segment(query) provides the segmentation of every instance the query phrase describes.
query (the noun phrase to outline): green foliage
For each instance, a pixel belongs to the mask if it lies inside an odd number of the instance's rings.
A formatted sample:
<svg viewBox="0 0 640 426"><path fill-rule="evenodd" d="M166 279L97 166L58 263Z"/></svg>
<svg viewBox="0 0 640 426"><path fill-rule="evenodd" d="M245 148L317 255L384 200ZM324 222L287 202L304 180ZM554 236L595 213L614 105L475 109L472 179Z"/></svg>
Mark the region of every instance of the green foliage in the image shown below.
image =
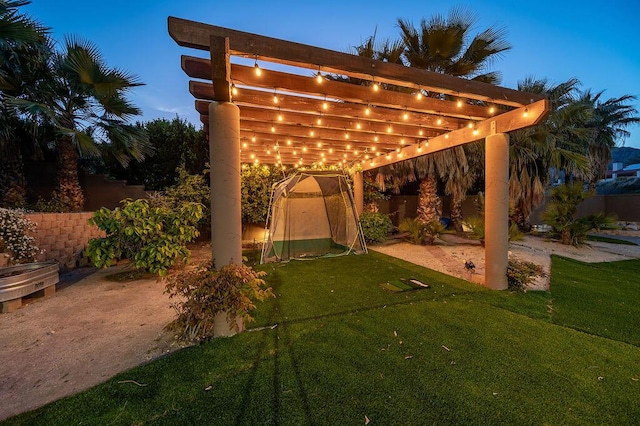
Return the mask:
<svg viewBox="0 0 640 426"><path fill-rule="evenodd" d="M27 263L35 260L39 250L35 243L35 239L28 233L34 232L36 227L34 223L24 217L24 212L20 210L0 208L0 253L8 253L10 263Z"/></svg>
<svg viewBox="0 0 640 426"><path fill-rule="evenodd" d="M479 240L483 245L485 240L485 220L484 216L472 216L465 221L465 225L469 228L470 232L472 238ZM512 222L509 227L508 231L509 233L508 237L510 241L520 241L524 240L524 234L520 230L518 226L515 222Z"/></svg>
<svg viewBox="0 0 640 426"><path fill-rule="evenodd" d="M91 239L86 254L97 267L108 267L116 259L129 259L136 268L164 276L171 267L179 260L187 263L190 253L185 244L191 241L199 234L195 226L202 216L203 207L200 203L186 202L177 207L171 208L164 206L150 206L148 200L123 200L122 206L111 210L103 208L95 212L90 222L106 232L106 237Z"/></svg>
<svg viewBox="0 0 640 426"><path fill-rule="evenodd" d="M283 174L278 168L265 165L250 165L248 166L243 166L241 173L241 192L242 220L243 224L254 223L263 223L266 221L269 207L273 184L284 178Z"/></svg>
<svg viewBox="0 0 640 426"><path fill-rule="evenodd" d="M588 232L594 229L600 229L604 227L612 227L615 223L615 218L601 213L577 218L575 218L577 206L581 203L595 194L591 191L585 191L581 183L574 183L559 186L553 189L549 198L549 203L543 215L543 219L551 228L549 235L553 238L558 238L562 244L578 246L584 243Z"/></svg>
<svg viewBox="0 0 640 426"><path fill-rule="evenodd" d="M371 243L380 243L385 241L387 237L389 229L392 224L391 220L388 215L377 212L363 212L360 216L360 222L366 242Z"/></svg>
<svg viewBox="0 0 640 426"><path fill-rule="evenodd" d="M147 191L163 191L179 182L180 178L179 168L185 169L188 174L198 175L208 168L207 164L209 160L209 147L204 131L196 128L186 120L177 117L171 120L158 119L147 122L142 125L149 135L149 141L154 150L153 156L148 156L140 162L131 162L128 167L123 168L113 159L106 161L106 173L117 179L124 179L130 184L137 184L144 185Z"/></svg>
<svg viewBox="0 0 640 426"><path fill-rule="evenodd" d="M409 233L409 241L414 244L427 245L432 245L438 236L445 230L445 226L438 220L434 220L424 224L415 218L404 218L399 225L399 229L400 231Z"/></svg>
<svg viewBox="0 0 640 426"><path fill-rule="evenodd" d="M177 318L167 325L167 329L178 331L180 337L189 341L197 341L214 337L214 319L218 313L226 313L228 321L238 332L236 318L240 317L246 322L254 321L250 312L256 308L254 301L262 301L269 297L275 297L271 287L265 288L265 281L261 279L267 273L254 271L251 267L243 265L229 264L216 271L211 261L200 264L196 269L178 273L167 278L166 291L171 299L178 299L172 305L177 313Z"/></svg>
<svg viewBox="0 0 640 426"><path fill-rule="evenodd" d="M546 274L541 266L531 262L509 259L508 263L507 272L508 289L512 291L525 291L528 285L534 281L536 277L545 277Z"/></svg>
<svg viewBox="0 0 640 426"><path fill-rule="evenodd" d="M38 212L61 213L69 212L71 211L68 206L61 200L59 198L56 191L53 191L49 200L46 200L41 197L39 197L33 208Z"/></svg>

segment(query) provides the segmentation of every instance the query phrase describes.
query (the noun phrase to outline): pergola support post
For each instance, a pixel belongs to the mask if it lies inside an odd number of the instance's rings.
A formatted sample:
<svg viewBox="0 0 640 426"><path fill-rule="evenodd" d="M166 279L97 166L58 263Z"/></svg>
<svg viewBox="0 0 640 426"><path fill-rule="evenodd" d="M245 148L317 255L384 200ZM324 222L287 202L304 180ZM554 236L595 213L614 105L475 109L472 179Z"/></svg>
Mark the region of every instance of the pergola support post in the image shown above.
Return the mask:
<svg viewBox="0 0 640 426"><path fill-rule="evenodd" d="M212 102L209 106L209 127L211 198L211 237L212 253L216 270L231 263L242 264L241 186L240 133L240 114L237 106L229 102ZM226 320L226 313L219 313L214 321L214 337L235 335L235 331Z"/></svg>
<svg viewBox="0 0 640 426"><path fill-rule="evenodd" d="M508 288L507 275L508 258L509 196L509 136L503 133L489 135L485 140L485 263L485 285L492 289L503 290Z"/></svg>
<svg viewBox="0 0 640 426"><path fill-rule="evenodd" d="M354 200L355 206L358 217L362 214L364 205L363 175L362 171L353 171Z"/></svg>
<svg viewBox="0 0 640 426"><path fill-rule="evenodd" d="M212 102L209 107L210 124L209 128L210 158L211 170L210 174L211 184L211 241L214 261L217 269L231 263L241 264L242 260L241 190L240 180L241 176L239 122L239 108L234 104L227 102Z"/></svg>

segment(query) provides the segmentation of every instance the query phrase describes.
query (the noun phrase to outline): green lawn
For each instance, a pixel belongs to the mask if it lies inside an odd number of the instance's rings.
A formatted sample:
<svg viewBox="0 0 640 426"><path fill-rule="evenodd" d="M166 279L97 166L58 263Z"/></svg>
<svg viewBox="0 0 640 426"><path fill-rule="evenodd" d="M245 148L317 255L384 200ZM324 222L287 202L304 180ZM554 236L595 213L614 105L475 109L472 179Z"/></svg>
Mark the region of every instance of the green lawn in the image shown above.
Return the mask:
<svg viewBox="0 0 640 426"><path fill-rule="evenodd" d="M9 420L7 424L364 424L365 416L374 424L640 424L640 370L639 283L640 261L589 265L560 258L552 259L552 292L519 294L489 291L466 282L378 254L373 254L266 266L268 280L279 297L261 305L255 327L278 325L189 348L122 374L93 389ZM378 287L382 281L413 277L432 285L430 289L392 294ZM148 386L137 386L124 380L133 380Z"/></svg>

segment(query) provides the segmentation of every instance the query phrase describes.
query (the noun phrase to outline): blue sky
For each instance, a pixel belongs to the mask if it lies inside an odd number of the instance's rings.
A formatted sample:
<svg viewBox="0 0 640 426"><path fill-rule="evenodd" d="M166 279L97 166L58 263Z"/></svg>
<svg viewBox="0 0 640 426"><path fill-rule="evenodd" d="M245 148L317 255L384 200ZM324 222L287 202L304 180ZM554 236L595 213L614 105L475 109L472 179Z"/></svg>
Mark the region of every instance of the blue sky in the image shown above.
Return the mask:
<svg viewBox="0 0 640 426"><path fill-rule="evenodd" d="M91 5L84 0L34 0L24 11L52 29L55 40L62 40L64 35L75 35L94 42L100 49L109 65L121 68L137 75L146 85L135 90L131 98L143 111L142 121L179 116L199 125L199 120L187 85L188 79L180 68L180 55L208 56L204 52L178 47L167 33L167 16L174 16L340 51L347 51L367 38L377 27L378 40L398 35L397 18L410 19L417 25L421 19L438 13L446 15L452 7L462 6L475 13L478 19L474 34L490 26L505 27L512 49L496 62L493 68L503 73L502 86L513 87L527 76L547 78L555 84L576 76L582 83L582 89L605 90L604 99L628 94L640 96L640 24L640 4L637 0L581 1L546 0L526 1L501 0L464 2L443 0L395 1L304 1L140 0L96 2ZM625 141L625 145L640 148L640 126L630 128L632 135Z"/></svg>

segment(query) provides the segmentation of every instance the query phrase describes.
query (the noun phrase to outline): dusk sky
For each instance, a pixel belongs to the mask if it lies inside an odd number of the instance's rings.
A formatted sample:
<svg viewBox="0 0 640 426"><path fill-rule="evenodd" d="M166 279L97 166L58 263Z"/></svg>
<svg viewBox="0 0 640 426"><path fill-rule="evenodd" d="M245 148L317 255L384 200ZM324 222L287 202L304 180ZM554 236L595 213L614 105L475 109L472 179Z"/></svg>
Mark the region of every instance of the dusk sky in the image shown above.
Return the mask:
<svg viewBox="0 0 640 426"><path fill-rule="evenodd" d="M442 0L435 2L427 1L366 2L344 1L284 1L130 0L112 0L91 5L82 0L33 0L32 4L21 9L52 29L55 40L62 41L65 35L74 35L93 42L99 47L108 64L136 74L146 85L135 90L130 98L143 110L142 121L179 116L200 126L193 99L188 90L188 79L180 67L180 54L208 57L205 52L179 47L167 33L167 16L173 16L340 51L348 51L371 35L377 27L377 40L398 36L397 18L409 19L418 25L421 18L439 14L447 14L452 7L461 6L473 12L478 18L473 35L491 26L506 27L507 39L513 47L494 63L493 69L503 73L502 86L515 88L518 82L529 76L548 79L555 84L576 77L582 82L581 88L597 92L605 90L603 99L629 94L640 96L640 24L640 4L637 0L581 1L524 1L502 0L466 2ZM640 127L629 128L632 134L623 145L640 148Z"/></svg>

